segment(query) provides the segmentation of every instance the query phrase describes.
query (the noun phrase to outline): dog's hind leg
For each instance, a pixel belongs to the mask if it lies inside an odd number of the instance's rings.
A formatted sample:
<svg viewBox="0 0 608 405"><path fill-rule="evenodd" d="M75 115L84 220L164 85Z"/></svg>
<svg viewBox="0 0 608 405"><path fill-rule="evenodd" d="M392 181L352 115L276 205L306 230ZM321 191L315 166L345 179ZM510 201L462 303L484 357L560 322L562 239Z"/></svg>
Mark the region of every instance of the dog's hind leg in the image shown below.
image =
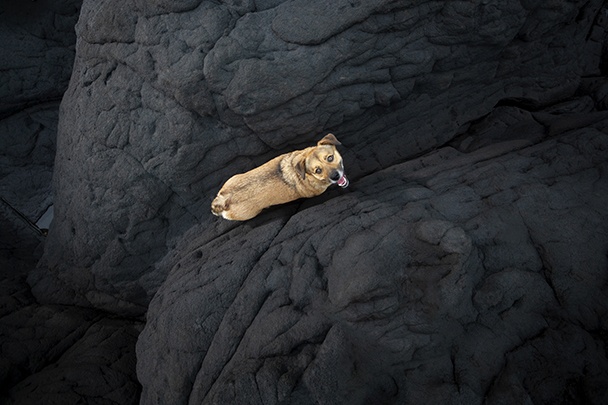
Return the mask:
<svg viewBox="0 0 608 405"><path fill-rule="evenodd" d="M228 200L225 196L220 193L218 193L218 194L211 204L211 211L214 215L218 216L222 216L223 212L228 210L229 206L229 204Z"/></svg>

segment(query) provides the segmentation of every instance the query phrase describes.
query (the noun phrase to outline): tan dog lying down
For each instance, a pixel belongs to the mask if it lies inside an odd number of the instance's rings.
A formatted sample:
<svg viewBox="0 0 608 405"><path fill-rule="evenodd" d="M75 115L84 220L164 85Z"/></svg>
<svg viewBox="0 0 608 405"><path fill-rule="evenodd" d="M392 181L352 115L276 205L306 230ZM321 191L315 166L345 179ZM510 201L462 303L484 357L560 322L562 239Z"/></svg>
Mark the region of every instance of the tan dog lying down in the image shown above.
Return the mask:
<svg viewBox="0 0 608 405"><path fill-rule="evenodd" d="M341 187L346 187L350 184L344 173L343 161L335 146L341 144L333 134L328 134L322 139L315 146L281 155L260 166L245 173L234 175L223 186L210 206L213 214L229 220L247 220L256 216L264 209L271 206L285 203L299 199L313 197L321 194L332 184L337 184Z"/></svg>

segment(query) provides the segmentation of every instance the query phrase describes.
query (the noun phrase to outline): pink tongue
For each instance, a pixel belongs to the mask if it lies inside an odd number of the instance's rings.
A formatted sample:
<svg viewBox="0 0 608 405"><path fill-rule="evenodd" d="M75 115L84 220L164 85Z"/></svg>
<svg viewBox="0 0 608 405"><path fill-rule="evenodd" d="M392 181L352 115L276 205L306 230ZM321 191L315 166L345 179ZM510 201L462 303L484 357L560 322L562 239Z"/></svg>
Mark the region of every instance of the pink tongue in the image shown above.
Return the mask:
<svg viewBox="0 0 608 405"><path fill-rule="evenodd" d="M349 181L344 174L339 180L338 179L337 185L344 188L349 186Z"/></svg>

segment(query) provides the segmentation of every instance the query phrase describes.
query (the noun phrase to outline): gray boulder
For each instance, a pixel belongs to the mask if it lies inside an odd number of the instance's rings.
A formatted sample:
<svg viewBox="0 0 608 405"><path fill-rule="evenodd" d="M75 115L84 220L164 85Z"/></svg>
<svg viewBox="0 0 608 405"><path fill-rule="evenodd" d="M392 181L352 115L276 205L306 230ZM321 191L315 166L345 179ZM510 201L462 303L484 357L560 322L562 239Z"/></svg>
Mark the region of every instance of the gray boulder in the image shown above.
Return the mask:
<svg viewBox="0 0 608 405"><path fill-rule="evenodd" d="M603 119L596 126L575 130L535 143L525 140L504 141L467 152L448 146L426 156L359 178L349 194L337 190L318 200L268 213L242 226L223 223L201 229L186 238L177 262L150 305L145 328L138 341L138 375L144 387L142 403L257 403L546 403L565 398L574 402L604 403L607 398L608 364L605 354L606 319L601 315L607 310L606 267L608 205L608 116L600 114ZM490 118L476 126L481 127L499 122ZM516 129L502 121L508 132Z"/></svg>
<svg viewBox="0 0 608 405"><path fill-rule="evenodd" d="M19 262L19 277L7 279L8 305L0 324L3 340L19 349L2 355L2 376L10 401L24 404L43 393L54 404L64 396L74 401L158 404L203 403L488 403L607 402L606 317L608 116L606 70L608 10L602 0L557 2L481 1L351 2L292 1L204 2L198 0L131 2L86 0L80 13L72 75L60 107L53 179L55 218L36 269L29 271L38 256ZM269 209L251 221L235 224L211 216L210 201L226 179L286 151L310 145L329 131L340 138L351 185L347 190L332 189L319 197ZM28 100L63 91L39 87L33 96L12 95L2 111L24 110ZM6 164L19 164L22 143ZM39 145L29 131L24 142ZM43 124L52 120L27 112Z"/></svg>
<svg viewBox="0 0 608 405"><path fill-rule="evenodd" d="M77 28L79 40L72 79L63 102L54 185L56 193L55 220L40 267L29 279L38 301L91 306L114 312L142 315L169 271L165 263L184 234L198 224L212 226L208 203L224 180L284 151L312 144L323 132L334 131L345 146L348 171L355 180L441 146L465 131L472 121L490 112L498 104L521 103L533 110L575 94L582 76L598 75L605 34L599 1L561 3L549 6L511 1L497 3L457 2L360 2L283 2L240 3L184 2L122 3L85 1Z"/></svg>
<svg viewBox="0 0 608 405"><path fill-rule="evenodd" d="M2 75L2 82L0 86L0 118L21 110L29 105L61 100L71 75L75 40L74 26L78 17L81 0L59 0L40 4L33 2L5 2L0 8L0 38L2 38L2 48L0 52L0 71Z"/></svg>
<svg viewBox="0 0 608 405"><path fill-rule="evenodd" d="M41 257L45 236L36 225L53 202L51 183L54 163L60 100L67 87L73 65L76 37L73 29L79 14L80 1L29 2L4 2L0 7L0 37L2 44L0 63L0 366L0 402L19 405L80 403L97 404L138 402L141 387L135 376L135 341L142 328L142 321L127 319L108 319L108 315L91 308L37 304L26 279Z"/></svg>
<svg viewBox="0 0 608 405"><path fill-rule="evenodd" d="M32 305L13 313L0 319L0 332L3 336L3 355L0 362L3 380L3 403L16 404L55 404L59 405L73 403L102 404L137 404L141 388L133 372L135 365L135 342L142 326L129 320L108 319L96 311L72 307L42 306Z"/></svg>

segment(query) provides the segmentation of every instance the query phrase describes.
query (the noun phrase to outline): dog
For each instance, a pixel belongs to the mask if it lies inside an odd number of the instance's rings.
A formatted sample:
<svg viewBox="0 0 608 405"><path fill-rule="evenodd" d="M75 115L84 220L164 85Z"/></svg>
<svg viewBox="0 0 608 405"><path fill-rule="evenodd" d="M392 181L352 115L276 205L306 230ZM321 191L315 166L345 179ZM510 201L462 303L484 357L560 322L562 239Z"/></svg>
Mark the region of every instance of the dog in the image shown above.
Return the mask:
<svg viewBox="0 0 608 405"><path fill-rule="evenodd" d="M327 134L314 146L281 155L256 168L244 173L235 175L226 181L211 204L211 210L213 214L228 220L243 221L256 217L262 210L268 207L293 201L302 198L308 198L320 195L333 183L343 188L348 187L349 181L345 175L344 170L343 160L335 146L342 145L333 134Z"/></svg>

